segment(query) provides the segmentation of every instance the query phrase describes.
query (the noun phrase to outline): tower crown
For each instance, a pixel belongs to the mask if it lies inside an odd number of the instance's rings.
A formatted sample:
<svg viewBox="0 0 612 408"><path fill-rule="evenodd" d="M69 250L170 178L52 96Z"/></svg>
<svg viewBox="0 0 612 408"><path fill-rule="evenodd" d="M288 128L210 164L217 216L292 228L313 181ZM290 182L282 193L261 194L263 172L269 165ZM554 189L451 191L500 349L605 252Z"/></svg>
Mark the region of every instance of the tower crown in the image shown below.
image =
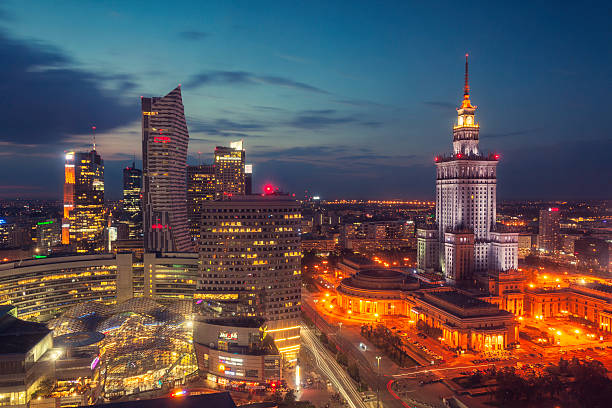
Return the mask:
<svg viewBox="0 0 612 408"><path fill-rule="evenodd" d="M461 153L467 155L478 154L478 141L479 125L475 120L475 111L477 107L472 105L470 100L469 89L468 55L466 52L465 59L464 96L460 107L457 108L458 116L457 123L453 127L453 136L454 154Z"/></svg>

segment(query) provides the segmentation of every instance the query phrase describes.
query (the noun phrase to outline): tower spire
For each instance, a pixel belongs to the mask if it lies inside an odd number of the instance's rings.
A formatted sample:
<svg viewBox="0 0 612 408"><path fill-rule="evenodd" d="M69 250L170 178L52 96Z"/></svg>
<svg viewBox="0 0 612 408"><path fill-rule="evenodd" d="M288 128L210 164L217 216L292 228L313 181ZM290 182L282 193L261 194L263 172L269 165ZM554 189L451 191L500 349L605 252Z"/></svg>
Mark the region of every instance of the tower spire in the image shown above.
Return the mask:
<svg viewBox="0 0 612 408"><path fill-rule="evenodd" d="M96 148L96 138L95 134L96 126L92 126L93 143L93 149L95 152Z"/></svg>
<svg viewBox="0 0 612 408"><path fill-rule="evenodd" d="M464 96L460 109L467 109L465 108L471 109L475 108L475 107L471 105L471 103L469 93L469 84L468 63L468 58L469 54L467 52L465 55L466 60L465 63L465 68L464 89Z"/></svg>
<svg viewBox="0 0 612 408"><path fill-rule="evenodd" d="M465 77L464 92L464 96L469 96L469 85L468 78L469 80L468 71L468 58L469 54L467 52L465 55L466 60L465 63Z"/></svg>

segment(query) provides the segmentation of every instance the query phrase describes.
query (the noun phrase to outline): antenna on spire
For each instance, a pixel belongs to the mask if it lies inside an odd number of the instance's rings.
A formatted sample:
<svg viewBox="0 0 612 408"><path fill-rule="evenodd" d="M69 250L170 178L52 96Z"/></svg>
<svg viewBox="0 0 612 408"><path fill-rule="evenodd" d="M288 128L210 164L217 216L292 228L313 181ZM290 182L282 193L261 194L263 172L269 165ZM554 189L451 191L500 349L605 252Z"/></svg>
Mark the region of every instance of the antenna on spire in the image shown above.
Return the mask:
<svg viewBox="0 0 612 408"><path fill-rule="evenodd" d="M201 160L201 153L203 152L199 151L198 152L199 163L200 167L202 163Z"/></svg>
<svg viewBox="0 0 612 408"><path fill-rule="evenodd" d="M96 126L92 126L93 143L93 149L95 152L96 148L96 138L95 134Z"/></svg>
<svg viewBox="0 0 612 408"><path fill-rule="evenodd" d="M135 169L135 152L133 152L133 164L132 168Z"/></svg>
<svg viewBox="0 0 612 408"><path fill-rule="evenodd" d="M468 73L468 58L469 54L467 52L465 55L466 60L465 65L465 78L464 91L464 95L468 95L469 93Z"/></svg>

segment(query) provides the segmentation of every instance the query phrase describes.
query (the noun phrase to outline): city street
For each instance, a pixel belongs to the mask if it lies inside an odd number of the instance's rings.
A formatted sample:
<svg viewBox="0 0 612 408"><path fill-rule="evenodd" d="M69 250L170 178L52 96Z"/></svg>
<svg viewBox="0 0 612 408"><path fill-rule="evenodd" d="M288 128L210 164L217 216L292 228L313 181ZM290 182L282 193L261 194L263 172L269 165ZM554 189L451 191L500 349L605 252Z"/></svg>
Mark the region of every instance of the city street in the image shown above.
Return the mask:
<svg viewBox="0 0 612 408"><path fill-rule="evenodd" d="M362 399L354 383L343 368L336 361L336 360L320 341L316 335L305 325L301 326L302 345L310 350L315 357L316 363L318 368L327 378L331 382L333 386L345 399L351 408L368 408Z"/></svg>

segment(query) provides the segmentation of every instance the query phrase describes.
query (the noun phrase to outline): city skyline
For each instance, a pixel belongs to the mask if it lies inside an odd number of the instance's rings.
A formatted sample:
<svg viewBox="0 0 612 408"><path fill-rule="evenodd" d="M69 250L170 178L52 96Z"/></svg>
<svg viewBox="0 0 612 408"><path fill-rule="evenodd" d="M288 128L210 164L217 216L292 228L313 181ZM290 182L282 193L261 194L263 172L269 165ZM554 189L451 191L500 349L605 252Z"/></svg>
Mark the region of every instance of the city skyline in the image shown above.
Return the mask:
<svg viewBox="0 0 612 408"><path fill-rule="evenodd" d="M402 4L378 10L364 4L304 5L296 12L283 6L200 5L187 2L171 11L177 20L145 40L133 34L169 12L161 4L143 12L137 5L99 6L94 10L67 3L49 10L43 1L27 13L15 2L5 2L0 10L4 18L0 30L0 46L14 62L5 73L7 92L19 95L10 108L1 112L5 127L0 136L3 152L0 198L60 198L62 151L85 149L91 145L90 126L98 126L98 149L105 159L108 198L120 198L122 170L136 153L140 167L139 96L159 95L182 83L190 137L189 164L197 164L198 151L207 156L215 147L242 138L256 169L254 191L269 181L297 194L306 189L325 198L433 198L433 156L445 147L457 97L461 95L461 58L466 51L472 56L471 84L482 108L482 142L484 151L496 147L504 164L500 169L500 199L540 198L545 199L610 198L603 186L611 170L607 155L611 150L604 85L610 81L602 67L610 66L610 53L604 53L606 12L595 7L583 10L571 4L555 10L536 5L513 9L475 3L460 9L449 3L436 10ZM25 155L38 158L15 178L9 178ZM102 39L94 38L93 31L105 24L117 28ZM65 30L63 19L78 21L79 14L87 16L88 25L80 22ZM43 120L30 124L24 116L34 112ZM147 62L162 52L171 58L156 59L155 70ZM190 15L207 17L203 23ZM360 22L370 22L365 30ZM462 21L475 21L474 27Z"/></svg>

